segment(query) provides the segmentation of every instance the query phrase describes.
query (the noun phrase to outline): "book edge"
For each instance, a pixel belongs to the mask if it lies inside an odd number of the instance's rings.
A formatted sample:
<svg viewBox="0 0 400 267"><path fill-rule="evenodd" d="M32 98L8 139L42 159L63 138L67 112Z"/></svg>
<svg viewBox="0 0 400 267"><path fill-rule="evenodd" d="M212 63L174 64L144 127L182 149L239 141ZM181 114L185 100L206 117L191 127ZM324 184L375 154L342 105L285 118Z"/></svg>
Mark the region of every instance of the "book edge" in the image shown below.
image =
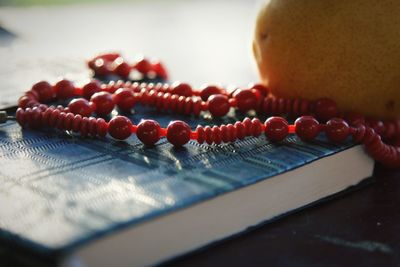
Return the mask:
<svg viewBox="0 0 400 267"><path fill-rule="evenodd" d="M264 180L193 205L185 208L179 209L168 214L160 216L131 228L126 228L88 244L78 249L69 257L65 257L63 266L69 266L68 262L78 260L89 266L106 266L111 263L107 261L110 257L110 247L118 247L118 251L114 251L117 257L121 259L125 256L131 256L131 260L136 259L135 265L144 266L161 262L207 245L236 234L264 222L273 220L293 211L307 207L320 200L342 191L349 187L357 184L372 174L373 168L373 161L362 150L362 146L355 146L346 150L326 156L318 160L268 179ZM183 217L178 221L179 227L178 235L184 235L187 239L194 227L197 230L204 228L203 223L207 225L207 221L200 217L191 222L183 223L185 217L191 220L195 217L198 209L213 210L214 214L206 216L215 220L219 215L221 207L213 208L217 200L228 198L231 201L241 199L235 194L243 194L243 191L250 191L257 187L261 190L267 190L270 185L270 181L281 180L283 175L293 179L296 174L305 170L311 172L315 171L315 165L322 165L328 161L338 158L343 168L340 168L342 172L338 177L342 180L341 184L332 190L328 185L324 192L319 192L312 200L308 200L305 204L304 200L297 206L275 212L267 217L258 215L256 221L242 223L229 230L225 229L223 234L209 233L203 231L201 235L196 238L191 238L194 240L200 238L197 244L182 244L180 249L171 252L171 244L167 242L164 246L160 244L160 236L165 235L164 240L174 240L173 229L164 229L165 224L175 225L177 223L169 220L177 220L176 216ZM359 160L358 165L369 166L358 177L354 179L352 170L357 169L354 163L348 164L349 160L354 158L354 153L358 154ZM146 251L154 250L154 244L158 244L157 248L165 250L159 255L146 255ZM133 239L149 242L144 246L140 247L135 247L135 243L130 242ZM194 214L186 214L188 210L194 210ZM150 235L158 236L156 239L151 240ZM191 229L185 228L185 225L190 225ZM347 179L352 181L350 184L346 183ZM308 182L301 181L300 184L304 184ZM236 202L236 207L242 204ZM211 229L209 224L205 229ZM245 200L250 203L255 201ZM246 215L242 217L254 217ZM102 250L102 254L97 252ZM132 260L128 262L132 265ZM185 230L185 233L179 232ZM129 236L128 240L125 239Z"/></svg>

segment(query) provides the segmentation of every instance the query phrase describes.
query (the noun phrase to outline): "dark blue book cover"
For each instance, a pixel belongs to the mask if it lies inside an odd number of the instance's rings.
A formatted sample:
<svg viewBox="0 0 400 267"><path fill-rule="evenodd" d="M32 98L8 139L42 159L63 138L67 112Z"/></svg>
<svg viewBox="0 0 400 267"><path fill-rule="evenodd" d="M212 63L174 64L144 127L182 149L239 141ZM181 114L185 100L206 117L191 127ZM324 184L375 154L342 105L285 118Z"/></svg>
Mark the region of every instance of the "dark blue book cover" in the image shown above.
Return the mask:
<svg viewBox="0 0 400 267"><path fill-rule="evenodd" d="M82 246L88 242L136 225L224 194L256 183L346 149L354 145L349 141L342 145L333 145L321 135L312 143L303 143L293 135L283 142L274 144L267 141L264 137L250 138L230 144L212 145L200 145L192 141L184 147L176 149L163 138L154 148L145 148L134 136L126 142L113 141L110 137L102 139L82 138L71 133L51 130L36 131L28 129L21 129L14 121L2 125L0 129L0 239L7 243L16 243L33 251L45 254L63 254ZM137 124L142 118L158 119L164 127L171 119L183 119L194 128L199 124L205 125L226 123L237 119L232 117L223 120L213 121L205 117L200 119L167 114L159 114L151 109L144 108L129 117Z"/></svg>

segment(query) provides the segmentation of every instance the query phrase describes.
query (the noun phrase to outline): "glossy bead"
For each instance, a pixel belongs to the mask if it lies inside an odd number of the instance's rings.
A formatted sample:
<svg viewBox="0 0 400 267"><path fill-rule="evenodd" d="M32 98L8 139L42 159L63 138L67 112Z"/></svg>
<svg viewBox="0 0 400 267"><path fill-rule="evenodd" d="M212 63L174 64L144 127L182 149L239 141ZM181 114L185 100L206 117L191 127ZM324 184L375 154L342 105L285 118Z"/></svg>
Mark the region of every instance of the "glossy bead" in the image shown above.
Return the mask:
<svg viewBox="0 0 400 267"><path fill-rule="evenodd" d="M144 74L145 74L151 70L152 70L152 66L148 60L144 58L143 58L136 62L136 64L134 66L135 69L140 72Z"/></svg>
<svg viewBox="0 0 400 267"><path fill-rule="evenodd" d="M32 109L31 120L27 123L29 123L31 127L35 129L39 129L42 125L41 120L42 122L42 114L41 110L37 107L35 107Z"/></svg>
<svg viewBox="0 0 400 267"><path fill-rule="evenodd" d="M171 89L172 94L176 94L181 96L185 96L187 97L192 95L193 93L191 86L188 84L186 83L176 82L172 84Z"/></svg>
<svg viewBox="0 0 400 267"><path fill-rule="evenodd" d="M93 94L94 94L101 91L101 86L98 80L93 80L83 86L82 89L82 96L87 99L89 100Z"/></svg>
<svg viewBox="0 0 400 267"><path fill-rule="evenodd" d="M136 99L134 94L132 91L132 90L125 88L120 88L113 94L114 101L119 109L124 112L129 112L134 106L136 102Z"/></svg>
<svg viewBox="0 0 400 267"><path fill-rule="evenodd" d="M98 118L97 121L97 128L96 126L97 131L97 135L100 137L105 137L107 133L108 129L108 123L102 118Z"/></svg>
<svg viewBox="0 0 400 267"><path fill-rule="evenodd" d="M381 135L383 134L385 130L385 126L383 122L380 120L373 119L369 119L367 122L367 125L373 129L377 134Z"/></svg>
<svg viewBox="0 0 400 267"><path fill-rule="evenodd" d="M349 133L349 126L343 119L337 118L332 118L326 123L325 132L327 136L331 141L338 142L342 142L348 137Z"/></svg>
<svg viewBox="0 0 400 267"><path fill-rule="evenodd" d="M75 87L71 81L63 79L63 80L58 81L53 87L54 92L57 98L60 99L66 99L70 98L74 96Z"/></svg>
<svg viewBox="0 0 400 267"><path fill-rule="evenodd" d="M93 70L96 76L104 76L109 75L111 71L110 70L110 62L108 62L100 58L99 58L94 61L94 65Z"/></svg>
<svg viewBox="0 0 400 267"><path fill-rule="evenodd" d="M242 112L246 112L252 109L255 109L257 104L257 98L255 94L250 90L246 89L237 89L233 95L237 102L237 106L238 110Z"/></svg>
<svg viewBox="0 0 400 267"><path fill-rule="evenodd" d="M44 81L40 81L32 86L32 90L36 92L38 94L39 98L38 100L41 102L49 102L54 98L53 89L51 85L48 82Z"/></svg>
<svg viewBox="0 0 400 267"><path fill-rule="evenodd" d="M289 131L288 128L288 123L284 118L280 117L269 117L265 122L265 134L268 139L272 141L277 142L284 140L287 136Z"/></svg>
<svg viewBox="0 0 400 267"><path fill-rule="evenodd" d="M203 101L207 101L210 96L215 95L223 94L223 90L216 86L212 85L204 85L200 90L200 97L201 97Z"/></svg>
<svg viewBox="0 0 400 267"><path fill-rule="evenodd" d="M332 118L337 116L338 112L337 106L335 101L332 100L327 98L324 98L320 99L315 102L314 111L316 117L319 121L324 122Z"/></svg>
<svg viewBox="0 0 400 267"><path fill-rule="evenodd" d="M87 100L82 98L72 100L69 104L68 107L70 111L71 112L75 114L79 114L83 116L83 117L87 117L91 115L93 111L93 110Z"/></svg>
<svg viewBox="0 0 400 267"><path fill-rule="evenodd" d="M261 84L252 84L251 86L250 84L250 89L254 89L258 91L259 92L261 96L266 97L269 93L269 89L265 86Z"/></svg>
<svg viewBox="0 0 400 267"><path fill-rule="evenodd" d="M111 94L107 92L98 92L93 95L90 99L90 101L94 103L96 108L95 109L96 114L100 116L105 116L111 113L111 112L114 108L114 103L112 94Z"/></svg>
<svg viewBox="0 0 400 267"><path fill-rule="evenodd" d="M25 95L21 97L18 100L18 106L21 108L26 108L32 106L32 104L36 103L37 101L33 99L28 96Z"/></svg>
<svg viewBox="0 0 400 267"><path fill-rule="evenodd" d="M113 53L106 53L98 55L96 58L101 58L108 61L113 61L117 59L119 56L120 58L120 54L115 52L111 52Z"/></svg>
<svg viewBox="0 0 400 267"><path fill-rule="evenodd" d="M131 67L125 62L121 62L120 64L116 65L114 69L114 73L124 79L128 78L131 70Z"/></svg>
<svg viewBox="0 0 400 267"><path fill-rule="evenodd" d="M221 117L225 115L229 112L230 108L228 97L224 95L219 94L217 95L213 95L209 97L208 104L208 109L210 113L211 113L213 117Z"/></svg>
<svg viewBox="0 0 400 267"><path fill-rule="evenodd" d="M304 141L310 141L312 140L318 135L319 131L319 125L318 121L314 118L310 116L302 116L295 121L295 132L300 139Z"/></svg>
<svg viewBox="0 0 400 267"><path fill-rule="evenodd" d="M128 138L131 134L132 123L131 122L127 117L123 116L116 116L109 121L108 128L108 133L114 138L118 140L124 140Z"/></svg>
<svg viewBox="0 0 400 267"><path fill-rule="evenodd" d="M20 108L17 109L16 114L16 119L18 123L21 127L24 127L25 123L26 123L25 118L25 113L24 109L20 107Z"/></svg>
<svg viewBox="0 0 400 267"><path fill-rule="evenodd" d="M190 129L189 125L182 121L173 121L168 125L167 130L167 134L166 136L168 141L175 146L182 146L186 144L190 139L191 127Z"/></svg>
<svg viewBox="0 0 400 267"><path fill-rule="evenodd" d="M153 120L142 120L137 127L136 134L138 138L141 142L147 146L151 146L155 144L160 138L160 131L161 127L160 127L159 123Z"/></svg>
<svg viewBox="0 0 400 267"><path fill-rule="evenodd" d="M168 79L168 74L165 68L161 62L158 61L153 64L153 69L159 77L165 80Z"/></svg>

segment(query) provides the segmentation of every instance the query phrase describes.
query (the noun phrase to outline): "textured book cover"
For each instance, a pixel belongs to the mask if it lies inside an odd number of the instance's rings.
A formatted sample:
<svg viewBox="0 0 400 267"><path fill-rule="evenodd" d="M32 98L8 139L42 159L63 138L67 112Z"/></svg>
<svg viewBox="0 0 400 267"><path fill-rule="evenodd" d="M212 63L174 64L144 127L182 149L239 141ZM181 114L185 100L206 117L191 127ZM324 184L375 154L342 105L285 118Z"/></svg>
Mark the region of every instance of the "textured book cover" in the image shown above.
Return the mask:
<svg viewBox="0 0 400 267"><path fill-rule="evenodd" d="M0 237L4 242L14 243L42 254L63 254L91 240L112 234L119 229L123 229L168 213L246 186L298 167L352 146L351 142L341 145L333 145L321 135L312 143L305 144L293 136L278 144L272 144L263 137L248 139L230 144L212 145L201 145L191 142L178 150L163 139L153 148L145 148L134 136L126 142L115 141L110 138L100 139L82 138L71 133L51 130L35 131L27 129L22 130L14 121L0 126ZM213 121L206 118L199 119L159 113L152 109L141 108L139 112L130 116L136 124L143 118L157 119L165 126L170 120L179 119L187 121L193 128L198 124L205 125L227 123L236 119L232 117L223 120Z"/></svg>

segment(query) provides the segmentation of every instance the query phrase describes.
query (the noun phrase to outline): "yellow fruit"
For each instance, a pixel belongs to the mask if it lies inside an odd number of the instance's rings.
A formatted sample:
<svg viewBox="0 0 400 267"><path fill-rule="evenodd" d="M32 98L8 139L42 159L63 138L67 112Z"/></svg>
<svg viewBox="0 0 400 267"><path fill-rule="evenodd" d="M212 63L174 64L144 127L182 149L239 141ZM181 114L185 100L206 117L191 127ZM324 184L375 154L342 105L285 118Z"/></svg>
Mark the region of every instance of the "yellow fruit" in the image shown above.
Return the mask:
<svg viewBox="0 0 400 267"><path fill-rule="evenodd" d="M355 111L366 115L384 119L400 117L400 3L396 0L354 0L348 1L326 0L272 0L261 9L257 19L253 48L262 82L268 85L276 96L295 98L304 98L312 100L323 97L328 97L336 101L341 111Z"/></svg>

